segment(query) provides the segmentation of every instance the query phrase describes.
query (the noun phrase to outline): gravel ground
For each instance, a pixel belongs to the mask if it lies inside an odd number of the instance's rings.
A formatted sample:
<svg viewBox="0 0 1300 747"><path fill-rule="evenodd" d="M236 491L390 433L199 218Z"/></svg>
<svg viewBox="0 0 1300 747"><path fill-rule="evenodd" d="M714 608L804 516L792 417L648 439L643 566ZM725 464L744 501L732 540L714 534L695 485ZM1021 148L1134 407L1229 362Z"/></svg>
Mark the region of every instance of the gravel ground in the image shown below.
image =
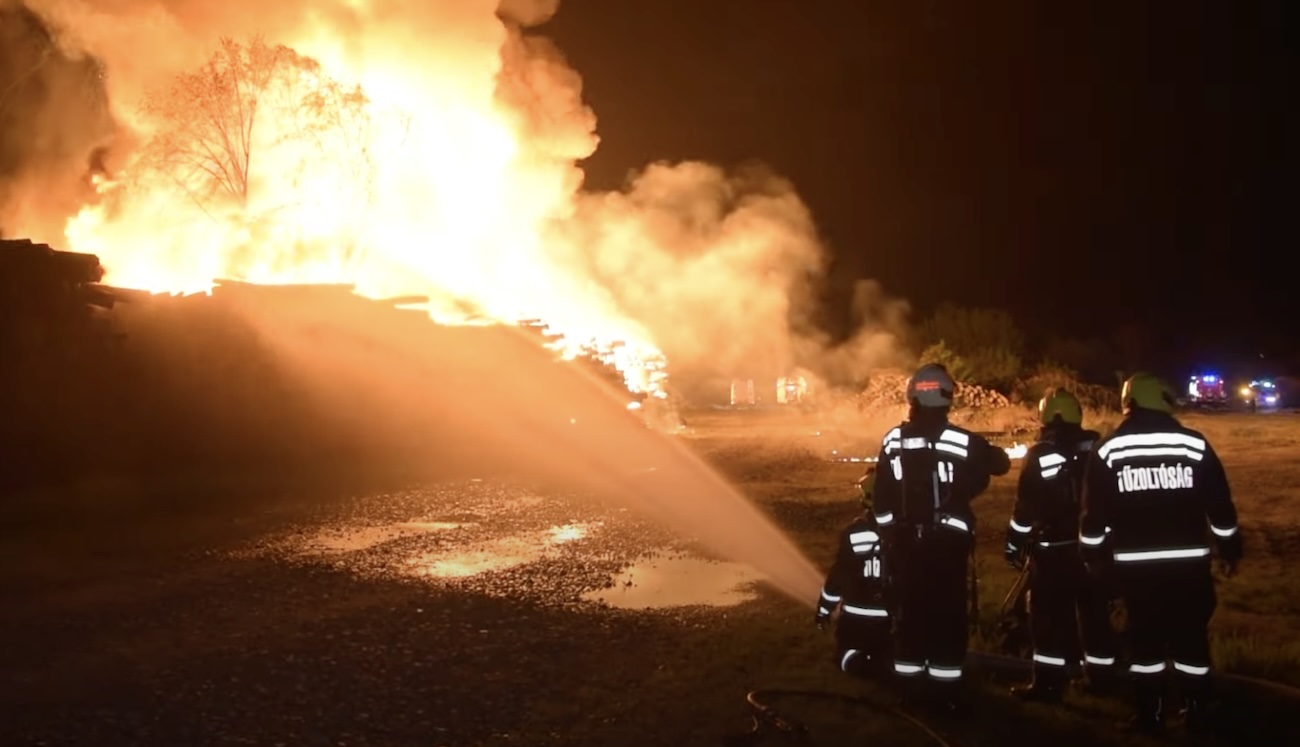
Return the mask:
<svg viewBox="0 0 1300 747"><path fill-rule="evenodd" d="M339 500L314 496L116 509L95 502L25 514L6 505L0 517L0 582L5 601L0 630L0 745L300 745L414 747L510 745L719 745L749 728L745 692L757 688L812 688L865 693L882 702L883 692L851 686L831 665L831 643L811 629L808 609L756 586L741 604L620 608L589 599L655 599L653 574L675 566L664 558L699 556L698 549L620 508L537 485L462 480L407 490L365 493ZM1053 743L1058 746L1119 743L1109 725L1124 713L1123 705L1081 699L1067 709L1020 707L999 687L981 692L973 719L948 727L953 744ZM849 511L836 480L818 494L799 470L827 468L749 451L725 460L781 526L808 546L826 548ZM790 713L813 728L813 744L934 745L921 731L884 712L795 702ZM1277 743L1284 704L1267 717L1258 709L1234 715L1233 745ZM673 585L696 590L699 599L726 601L735 576L698 561Z"/></svg>
<svg viewBox="0 0 1300 747"><path fill-rule="evenodd" d="M656 648L672 646L674 634L718 613L702 608L677 608L647 613L609 608L582 595L604 589L611 595L639 581L620 572L637 559L688 548L623 510L523 488L474 481L272 511L239 522L210 512L115 527L111 520L89 533L81 526L61 523L6 549L5 585L14 590L0 632L7 645L0 649L0 744L75 744L444 745L545 742L549 735L518 731L538 724L538 698L592 697L591 687L617 692L654 672Z"/></svg>

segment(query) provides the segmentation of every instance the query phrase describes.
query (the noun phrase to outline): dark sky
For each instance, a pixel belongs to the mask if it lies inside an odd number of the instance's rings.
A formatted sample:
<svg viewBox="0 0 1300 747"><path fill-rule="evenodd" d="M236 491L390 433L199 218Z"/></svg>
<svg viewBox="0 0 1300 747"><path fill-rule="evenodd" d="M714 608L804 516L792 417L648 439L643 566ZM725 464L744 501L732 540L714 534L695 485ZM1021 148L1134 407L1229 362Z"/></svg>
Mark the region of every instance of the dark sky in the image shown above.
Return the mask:
<svg viewBox="0 0 1300 747"><path fill-rule="evenodd" d="M1197 336L1188 331L1227 320L1239 331L1268 325L1285 334L1297 330L1297 304L1289 299L1293 277L1295 178L1281 133L1293 130L1282 106L1293 93L1283 52L1285 2L1022 2L909 0L562 0L559 15L540 30L556 40L585 80L585 97L597 114L602 147L586 165L591 187L616 188L629 170L656 159L700 158L725 164L760 158L794 181L834 249L836 286L869 276L923 308L940 301L999 306L1080 334L1102 334L1127 321L1152 322L1178 339Z"/></svg>

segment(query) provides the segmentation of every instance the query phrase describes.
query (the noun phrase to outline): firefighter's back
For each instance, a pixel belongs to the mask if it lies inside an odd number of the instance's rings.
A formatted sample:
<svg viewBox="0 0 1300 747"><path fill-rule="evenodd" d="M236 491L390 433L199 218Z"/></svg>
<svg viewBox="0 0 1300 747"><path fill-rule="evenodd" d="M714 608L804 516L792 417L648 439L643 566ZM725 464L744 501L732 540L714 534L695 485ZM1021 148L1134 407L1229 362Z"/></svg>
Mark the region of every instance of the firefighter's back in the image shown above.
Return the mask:
<svg viewBox="0 0 1300 747"><path fill-rule="evenodd" d="M1117 562L1148 560L1184 560L1210 556L1206 519L1211 493L1221 483L1222 467L1212 453L1203 434L1180 423L1171 416L1153 413L1129 418L1096 448L1096 462L1099 468L1103 466L1120 499L1113 502L1108 511Z"/></svg>
<svg viewBox="0 0 1300 747"><path fill-rule="evenodd" d="M1088 459L1094 446L1101 436L1097 432L1075 428L1062 430L1035 443L1027 452L1024 459L1024 469L1034 470L1040 479L1027 483L1035 487L1031 496L1022 496L1022 499L1032 499L1032 506L1041 541L1054 542L1065 542L1077 539L1083 481Z"/></svg>
<svg viewBox="0 0 1300 747"><path fill-rule="evenodd" d="M854 557L854 572L845 579L843 592L842 611L845 615L879 618L886 617L886 572L883 548L877 522L867 514L856 518L841 531L841 542L849 547Z"/></svg>
<svg viewBox="0 0 1300 747"><path fill-rule="evenodd" d="M921 526L941 525L969 533L973 531L973 515L969 504L988 486L990 470L984 459L986 450L991 448L982 436L947 422L933 423L904 422L886 435L883 452L895 482L900 485L899 510L894 518L906 524Z"/></svg>

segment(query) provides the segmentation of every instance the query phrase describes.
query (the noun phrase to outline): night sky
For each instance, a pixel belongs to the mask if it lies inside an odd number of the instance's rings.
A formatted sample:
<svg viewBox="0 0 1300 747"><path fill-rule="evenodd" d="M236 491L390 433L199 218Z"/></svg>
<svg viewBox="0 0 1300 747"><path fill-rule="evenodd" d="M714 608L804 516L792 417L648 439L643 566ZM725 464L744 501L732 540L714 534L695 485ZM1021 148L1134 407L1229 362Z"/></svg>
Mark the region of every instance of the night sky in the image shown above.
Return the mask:
<svg viewBox="0 0 1300 747"><path fill-rule="evenodd" d="M728 165L759 158L793 180L835 252L834 286L842 291L860 277L873 277L923 311L939 301L998 306L1067 334L1101 335L1127 323L1149 323L1173 345L1207 343L1215 334L1246 346L1287 347L1300 326L1292 300L1295 178L1281 140L1291 75L1283 56L1285 2L1033 3L844 0L563 0L558 16L540 30L556 40L585 81L585 98L596 111L602 147L585 165L592 188L617 188L629 171L656 159L703 159Z"/></svg>

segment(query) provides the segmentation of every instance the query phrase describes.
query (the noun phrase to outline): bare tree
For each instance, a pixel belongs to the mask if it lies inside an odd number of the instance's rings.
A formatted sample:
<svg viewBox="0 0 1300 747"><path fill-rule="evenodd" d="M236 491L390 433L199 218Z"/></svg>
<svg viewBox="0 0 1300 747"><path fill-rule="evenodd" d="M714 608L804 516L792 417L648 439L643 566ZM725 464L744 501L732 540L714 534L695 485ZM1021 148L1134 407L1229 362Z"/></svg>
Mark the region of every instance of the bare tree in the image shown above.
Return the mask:
<svg viewBox="0 0 1300 747"><path fill-rule="evenodd" d="M157 128L143 152L147 166L165 173L202 205L221 193L243 205L247 204L253 155L253 138L264 94L282 66L289 63L294 52L283 46L269 46L257 37L245 45L224 37L216 54L198 71L179 74L167 87L148 93L141 110L154 121Z"/></svg>
<svg viewBox="0 0 1300 747"><path fill-rule="evenodd" d="M275 166L280 184L303 178L328 178L337 181L360 209L367 205L375 172L370 149L376 126L372 103L359 87L346 87L326 74L318 62L282 45L269 45L257 36L244 44L224 37L217 52L197 71L179 74L168 86L148 93L142 107L156 127L144 148L140 164L145 174L163 174L205 211L221 200L232 200L241 209L247 211L255 184L255 160L269 157L271 150L281 150ZM396 116L390 121L405 131L405 120ZM290 189L276 199L295 200Z"/></svg>

